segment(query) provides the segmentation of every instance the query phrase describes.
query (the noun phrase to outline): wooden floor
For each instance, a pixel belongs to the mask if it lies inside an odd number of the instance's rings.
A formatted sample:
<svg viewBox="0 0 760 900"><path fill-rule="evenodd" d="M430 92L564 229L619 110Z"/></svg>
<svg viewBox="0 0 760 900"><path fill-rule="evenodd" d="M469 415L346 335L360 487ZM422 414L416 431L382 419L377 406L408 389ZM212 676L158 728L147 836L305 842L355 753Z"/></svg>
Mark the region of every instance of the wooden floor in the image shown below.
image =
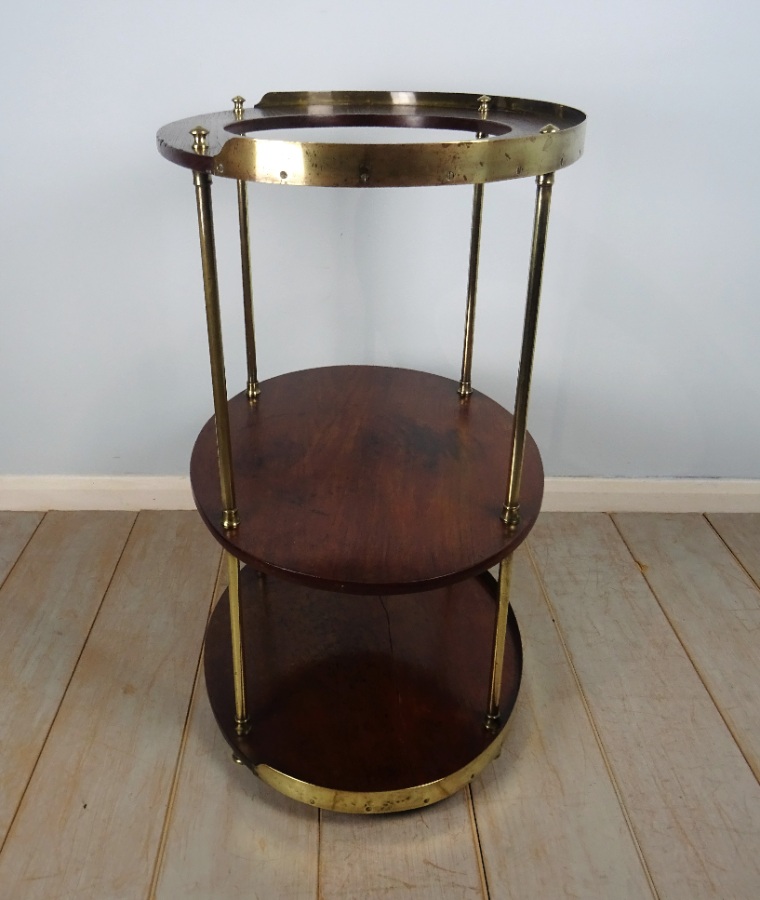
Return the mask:
<svg viewBox="0 0 760 900"><path fill-rule="evenodd" d="M760 515L551 514L542 516L515 566L513 598L526 649L523 685L502 756L468 790L423 811L374 818L322 813L282 798L234 763L213 722L198 675L204 626L215 594L221 590L220 551L194 512L0 513L0 898L24 900L143 898L218 900L225 898L559 898L760 898Z"/></svg>

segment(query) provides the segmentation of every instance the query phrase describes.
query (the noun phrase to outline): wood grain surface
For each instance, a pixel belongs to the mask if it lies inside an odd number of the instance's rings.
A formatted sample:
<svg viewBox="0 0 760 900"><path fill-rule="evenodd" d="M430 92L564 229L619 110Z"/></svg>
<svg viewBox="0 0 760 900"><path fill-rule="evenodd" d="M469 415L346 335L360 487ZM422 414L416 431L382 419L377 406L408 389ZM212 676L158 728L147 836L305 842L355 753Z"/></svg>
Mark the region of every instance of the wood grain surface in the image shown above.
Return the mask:
<svg viewBox="0 0 760 900"><path fill-rule="evenodd" d="M756 776L760 779L760 690L757 685L760 668L760 598L756 586L703 516L692 514L653 515L649 514L617 514L614 519L665 613L710 693L722 711L727 723Z"/></svg>
<svg viewBox="0 0 760 900"><path fill-rule="evenodd" d="M4 581L39 525L43 517L42 513L28 512L0 512L0 586Z"/></svg>
<svg viewBox="0 0 760 900"><path fill-rule="evenodd" d="M174 513L140 513L56 718L46 745L17 814L0 859L0 881L6 896L28 900L73 897L96 900L146 896L149 887L171 786L203 630L211 599L220 554L193 512ZM90 555L98 534L108 533L104 520L94 519L87 544ZM89 579L80 577L73 582L80 592ZM123 519L130 524L130 514L112 514ZM108 859L108 873L103 872L103 859Z"/></svg>
<svg viewBox="0 0 760 900"><path fill-rule="evenodd" d="M48 513L0 590L0 735L2 754L2 777L0 781L0 840L4 839L32 773L76 664L136 516L129 512L63 513ZM4 552L7 569L13 548L20 550L39 519L35 514L29 520L16 519Z"/></svg>
<svg viewBox="0 0 760 900"><path fill-rule="evenodd" d="M478 829L491 898L542 898L571 897L639 900L653 895L642 860L613 786L584 705L584 701L527 554L521 549L514 564L512 593L525 645L525 671L522 687L500 758L473 783L472 789Z"/></svg>
<svg viewBox="0 0 760 900"><path fill-rule="evenodd" d="M476 392L467 400L459 399L456 382L426 373L370 366L344 366L291 373L266 381L255 405L243 393L230 401L231 432L240 526L233 532L223 532L213 419L201 431L192 456L191 481L200 512L221 544L255 568L319 587L361 594L402 593L437 587L484 571L521 543L536 519L543 493L543 473L537 447L528 436L523 482L522 522L513 532L500 519L505 496L512 417L494 401Z"/></svg>
<svg viewBox="0 0 760 900"><path fill-rule="evenodd" d="M168 819L152 897L162 900L238 900L242 897L285 897L289 900L312 900L316 896L320 831L317 810L288 799L265 786L247 768L233 762L230 750L218 728L208 702L203 676L199 673L194 689L185 745L180 759L174 802ZM226 585L226 566L222 566L216 599Z"/></svg>
<svg viewBox="0 0 760 900"><path fill-rule="evenodd" d="M760 881L760 858L757 853L757 836L760 832L760 788L710 696L609 517L602 514L556 514L541 520L530 541L541 576L619 791L659 896L680 900L725 898L754 900Z"/></svg>
<svg viewBox="0 0 760 900"><path fill-rule="evenodd" d="M247 694L252 725L249 735L235 735L228 605L225 594L217 605L207 631L204 661L209 700L228 741L253 765L264 764L310 784L332 789L358 792L398 790L434 782L466 766L489 747L495 737L483 727L488 706L497 588L490 574L431 592L360 599L297 585L244 568L241 577L247 656ZM505 655L501 704L502 723L507 721L516 699L522 668L522 654L515 618L510 617Z"/></svg>

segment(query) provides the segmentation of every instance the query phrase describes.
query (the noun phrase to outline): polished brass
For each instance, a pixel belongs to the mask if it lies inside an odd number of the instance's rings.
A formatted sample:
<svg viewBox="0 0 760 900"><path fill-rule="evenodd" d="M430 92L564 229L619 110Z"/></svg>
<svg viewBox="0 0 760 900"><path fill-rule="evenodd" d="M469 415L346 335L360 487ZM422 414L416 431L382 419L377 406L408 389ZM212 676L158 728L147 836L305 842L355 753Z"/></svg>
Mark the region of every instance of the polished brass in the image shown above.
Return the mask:
<svg viewBox="0 0 760 900"><path fill-rule="evenodd" d="M243 629L240 595L239 562L237 558L225 550L228 572L228 591L232 653L233 679L235 706L235 730L238 735L245 735L250 729L250 724L247 713L245 678L244 648L242 639Z"/></svg>
<svg viewBox="0 0 760 900"><path fill-rule="evenodd" d="M491 680L488 709L485 725L488 730L493 732L498 731L500 720L500 706L503 670L510 596L512 564L512 554L501 561L499 568L497 621L495 626L492 659Z"/></svg>
<svg viewBox="0 0 760 900"><path fill-rule="evenodd" d="M195 152L200 155L205 155L208 149L206 139L209 132L207 129L202 126L197 126L189 131L194 138L192 147Z"/></svg>
<svg viewBox="0 0 760 900"><path fill-rule="evenodd" d="M235 499L230 432L218 286L211 193L211 177L206 173L194 172L194 176L204 285L209 350L211 370L221 494L223 511L222 524L227 531L238 527L239 519Z"/></svg>
<svg viewBox="0 0 760 900"><path fill-rule="evenodd" d="M159 152L177 164L230 178L280 184L344 187L373 187L474 184L549 173L578 161L584 147L585 117L582 112L559 104L494 96L486 103L479 95L400 92L269 93L251 110L220 112L200 116L201 126L209 132L204 166L200 166L188 133L198 119L188 119L165 126L158 133ZM371 123L382 125L423 124L431 128L432 141L424 143L336 143L271 139L267 136L274 128ZM483 134L483 140L435 141L435 128L449 128ZM541 132L549 121L558 131Z"/></svg>
<svg viewBox="0 0 760 900"><path fill-rule="evenodd" d="M478 272L481 234L482 211L484 188L484 184L476 184L474 188L471 227L471 240L469 264L466 313L461 375L458 392L464 398L472 393L471 381Z"/></svg>
<svg viewBox="0 0 760 900"><path fill-rule="evenodd" d="M483 752L462 768L433 782L396 790L365 792L329 788L310 784L264 764L252 765L253 772L263 781L286 796L316 808L345 813L372 814L390 813L425 807L445 799L469 784L487 765L499 755L509 726L508 721Z"/></svg>
<svg viewBox="0 0 760 900"><path fill-rule="evenodd" d="M243 296L247 373L247 396L251 402L255 402L260 393L260 386L258 380L255 335L251 270L247 182L238 179L237 187Z"/></svg>
<svg viewBox="0 0 760 900"><path fill-rule="evenodd" d="M546 239L554 175L550 173L538 177L530 266L525 311L522 344L516 390L512 441L508 475L506 499L501 518L508 526L515 527L520 521L520 495L528 405L533 363Z"/></svg>
<svg viewBox="0 0 760 900"><path fill-rule="evenodd" d="M233 106L233 110L236 120L240 121L243 117L244 109L245 98L239 95L232 98Z"/></svg>
<svg viewBox="0 0 760 900"><path fill-rule="evenodd" d="M473 392L471 383L478 272L480 247L484 185L479 183L474 185L471 227L471 239L469 263L466 314L461 373L458 392L461 397L467 397ZM486 118L491 98L485 94L478 98L480 118ZM484 139L484 133L477 132L477 139Z"/></svg>

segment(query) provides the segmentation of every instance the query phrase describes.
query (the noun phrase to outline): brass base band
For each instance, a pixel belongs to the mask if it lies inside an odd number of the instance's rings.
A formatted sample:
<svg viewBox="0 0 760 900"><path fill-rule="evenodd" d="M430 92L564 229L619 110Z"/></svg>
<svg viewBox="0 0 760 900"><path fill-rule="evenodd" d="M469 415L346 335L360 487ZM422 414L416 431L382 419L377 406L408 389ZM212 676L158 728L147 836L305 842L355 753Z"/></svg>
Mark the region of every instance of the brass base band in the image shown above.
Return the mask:
<svg viewBox="0 0 760 900"><path fill-rule="evenodd" d="M510 720L488 747L464 767L433 782L404 788L385 791L362 792L328 788L307 783L263 764L251 767L254 774L271 787L288 797L316 808L343 813L366 814L378 814L398 812L425 807L441 801L460 790L473 780L482 770L500 754Z"/></svg>

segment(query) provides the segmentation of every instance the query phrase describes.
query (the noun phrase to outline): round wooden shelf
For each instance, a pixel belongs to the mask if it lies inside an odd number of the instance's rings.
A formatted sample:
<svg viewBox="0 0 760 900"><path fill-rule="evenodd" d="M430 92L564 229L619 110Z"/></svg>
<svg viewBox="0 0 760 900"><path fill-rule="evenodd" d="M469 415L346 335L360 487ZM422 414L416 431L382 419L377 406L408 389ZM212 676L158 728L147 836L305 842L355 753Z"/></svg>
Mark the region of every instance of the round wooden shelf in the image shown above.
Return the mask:
<svg viewBox="0 0 760 900"><path fill-rule="evenodd" d="M213 417L201 431L192 454L191 481L199 512L218 541L231 553L256 569L316 587L359 594L398 594L437 588L481 573L513 551L528 534L539 512L543 489L543 472L539 452L530 435L526 438L520 524L514 531L501 522L513 416L479 391L461 400L454 381L423 372L370 366L340 366L289 373L264 382L257 403L250 403L244 393L230 400L231 441L240 524L233 532L223 530Z"/></svg>
<svg viewBox="0 0 760 900"><path fill-rule="evenodd" d="M501 725L494 734L484 727L497 603L497 583L488 573L442 589L408 595L364 597L362 604L349 594L323 591L262 575L247 567L242 570L243 642L246 649L246 682L251 728L245 736L235 734L229 612L226 592L218 602L207 628L204 665L209 699L220 728L239 759L279 790L311 805L351 812L386 812L423 806L444 798L471 780L499 752L506 723L516 700L522 669L522 651L517 623L510 610L502 684Z"/></svg>

